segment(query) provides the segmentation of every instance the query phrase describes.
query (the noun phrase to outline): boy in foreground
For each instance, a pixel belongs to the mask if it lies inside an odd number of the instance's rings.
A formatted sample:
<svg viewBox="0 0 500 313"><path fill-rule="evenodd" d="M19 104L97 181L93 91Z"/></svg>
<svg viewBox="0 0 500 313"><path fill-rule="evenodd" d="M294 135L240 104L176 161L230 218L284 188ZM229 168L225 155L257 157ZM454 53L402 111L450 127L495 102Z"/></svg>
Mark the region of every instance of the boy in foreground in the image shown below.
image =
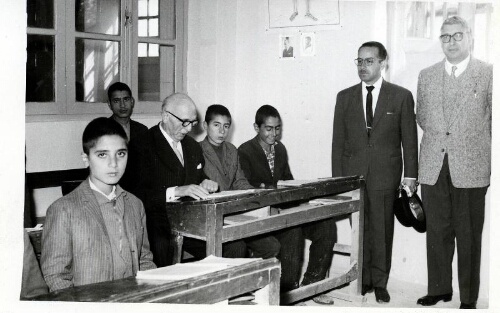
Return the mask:
<svg viewBox="0 0 500 313"><path fill-rule="evenodd" d="M127 136L124 130L116 121L103 117L91 121L84 130L82 139L83 151L82 155L83 161L90 171L89 177L72 192L54 202L48 209L42 239L41 265L43 274L50 291L76 286L113 280L134 276L138 271L155 268L150 250L146 227L146 219L143 204L137 197L125 191L117 184L125 170L127 162Z"/></svg>
<svg viewBox="0 0 500 313"><path fill-rule="evenodd" d="M247 179L255 187L276 188L278 180L294 180L293 176L290 170L286 148L280 141L282 128L282 122L279 112L273 107L269 105L264 105L256 111L254 127L257 134L254 138L242 144L238 149L241 165ZM281 243L282 285L287 289L293 289L299 286L301 263L303 252L303 238L305 237L311 240L308 266L301 283L302 287L325 279L333 257L333 247L336 241L336 225L334 220L327 219L306 224L301 227L294 227L283 230L275 235ZM327 304L333 304L333 299L324 294L313 299L316 303Z"/></svg>
<svg viewBox="0 0 500 313"><path fill-rule="evenodd" d="M204 172L210 179L218 183L220 191L231 190L241 190L254 188L245 177L239 163L238 152L235 146L226 141L231 125L231 116L229 110L224 106L219 104L215 104L208 107L206 112L205 119L203 126L207 133L206 138L200 143L205 161ZM246 239L245 242L250 252L250 257L261 258L268 258L275 257L279 254L280 248L280 243L275 237L268 235L264 235Z"/></svg>

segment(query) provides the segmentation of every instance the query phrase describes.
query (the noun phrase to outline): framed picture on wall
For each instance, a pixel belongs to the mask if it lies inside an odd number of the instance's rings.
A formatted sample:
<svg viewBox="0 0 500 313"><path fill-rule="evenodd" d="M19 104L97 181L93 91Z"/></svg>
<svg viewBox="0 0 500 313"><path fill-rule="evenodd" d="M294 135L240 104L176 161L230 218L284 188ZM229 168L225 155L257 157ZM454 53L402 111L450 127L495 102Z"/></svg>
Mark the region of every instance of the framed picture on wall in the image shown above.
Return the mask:
<svg viewBox="0 0 500 313"><path fill-rule="evenodd" d="M269 25L269 29L293 27L318 26L340 26L339 0L268 0Z"/></svg>
<svg viewBox="0 0 500 313"><path fill-rule="evenodd" d="M280 35L279 38L279 55L280 59L294 59L296 56L298 47L297 36L295 35Z"/></svg>
<svg viewBox="0 0 500 313"><path fill-rule="evenodd" d="M316 46L315 33L313 32L310 32L306 33L301 33L300 39L301 55L302 56L314 56L315 54Z"/></svg>

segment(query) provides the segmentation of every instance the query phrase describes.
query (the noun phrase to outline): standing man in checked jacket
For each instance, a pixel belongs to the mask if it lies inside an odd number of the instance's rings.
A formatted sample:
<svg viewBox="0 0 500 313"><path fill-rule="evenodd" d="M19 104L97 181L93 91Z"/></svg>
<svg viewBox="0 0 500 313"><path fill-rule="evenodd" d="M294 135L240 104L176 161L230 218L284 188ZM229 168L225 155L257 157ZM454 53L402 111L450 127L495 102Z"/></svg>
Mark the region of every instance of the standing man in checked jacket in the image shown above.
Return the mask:
<svg viewBox="0 0 500 313"><path fill-rule="evenodd" d="M452 297L452 263L456 240L458 259L458 277L460 293L461 309L475 309L479 288L482 230L484 221L485 197L490 181L491 155L492 70L492 66L470 56L472 37L470 28L464 19L456 16L446 19L441 28L441 46L446 58L442 61L421 71L418 82L417 109L417 121L423 131L420 155L419 178L422 185L422 199L426 216L427 244L428 294L417 301L419 305L429 306L441 301L450 301Z"/></svg>

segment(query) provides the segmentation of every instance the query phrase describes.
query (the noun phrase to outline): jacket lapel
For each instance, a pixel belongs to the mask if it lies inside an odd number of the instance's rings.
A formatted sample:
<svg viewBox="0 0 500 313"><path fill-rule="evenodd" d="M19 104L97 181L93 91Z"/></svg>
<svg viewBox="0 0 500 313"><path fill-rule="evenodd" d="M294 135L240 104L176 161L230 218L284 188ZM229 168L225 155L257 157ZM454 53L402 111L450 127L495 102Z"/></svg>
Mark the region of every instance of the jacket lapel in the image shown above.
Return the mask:
<svg viewBox="0 0 500 313"><path fill-rule="evenodd" d="M388 90L389 86L385 80L383 80L377 101L376 108L374 113L374 117L373 122L372 131L374 131L378 123L381 118L386 112L388 103L389 103L390 93Z"/></svg>
<svg viewBox="0 0 500 313"><path fill-rule="evenodd" d="M222 166L222 165L213 148L210 143L209 143L207 138L205 138L201 143L204 147L204 151L206 154L207 160L214 164L220 174L224 172ZM225 157L224 153L225 149L224 143L223 145L223 156Z"/></svg>
<svg viewBox="0 0 500 313"><path fill-rule="evenodd" d="M355 89L351 99L352 102L350 106L354 109L354 114L357 126L361 129L366 130L364 131L366 138L368 135L366 129L366 123L365 114L363 106L362 84L360 82Z"/></svg>
<svg viewBox="0 0 500 313"><path fill-rule="evenodd" d="M471 56L467 69L462 73L463 77L463 85L459 92L459 96L457 98L457 105L456 109L451 112L453 112L449 120L449 126L453 125L453 124L462 113L461 112L466 108L468 103L471 103L472 99L469 98L474 94L474 90L479 79L478 77L477 68L475 60Z"/></svg>
<svg viewBox="0 0 500 313"><path fill-rule="evenodd" d="M271 181L273 180L273 176L269 167L267 158L264 152L262 147L260 146L259 141L258 134L252 141L253 146L255 153L258 157L260 160L260 162L267 165L265 168L266 168L266 174L269 180Z"/></svg>
<svg viewBox="0 0 500 313"><path fill-rule="evenodd" d="M174 172L178 169L183 167L180 161L170 145L159 129L160 125L157 125L153 133L153 145L155 149L154 153L156 153L161 161L166 167L171 168Z"/></svg>
<svg viewBox="0 0 500 313"><path fill-rule="evenodd" d="M87 203L81 208L88 211L90 215L94 217L97 223L100 227L104 234L108 237L108 235L102 214L97 201L89 184L89 177L80 187L84 187L79 190L80 199L81 197L82 202Z"/></svg>

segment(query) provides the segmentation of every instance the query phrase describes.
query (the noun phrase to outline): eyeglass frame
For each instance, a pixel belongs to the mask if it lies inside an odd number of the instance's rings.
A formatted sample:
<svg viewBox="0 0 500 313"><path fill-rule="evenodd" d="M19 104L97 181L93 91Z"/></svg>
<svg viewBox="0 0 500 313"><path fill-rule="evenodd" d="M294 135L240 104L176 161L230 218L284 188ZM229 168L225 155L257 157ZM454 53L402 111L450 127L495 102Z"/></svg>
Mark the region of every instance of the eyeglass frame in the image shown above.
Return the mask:
<svg viewBox="0 0 500 313"><path fill-rule="evenodd" d="M459 42L463 40L464 36L464 32L457 32L452 35L446 34L442 34L444 35L439 36L440 41L443 43L447 43L451 42L451 38L453 38L455 42ZM458 40L455 36L458 34L462 35L461 36L460 40L459 38ZM447 41L443 40L446 38L447 38Z"/></svg>
<svg viewBox="0 0 500 313"><path fill-rule="evenodd" d="M191 124L194 127L198 125L199 121L197 119L195 120L189 121L191 120L184 120L180 118L171 112L169 111L163 111L167 113L168 113L174 117L179 121L181 122L183 127L187 127Z"/></svg>
<svg viewBox="0 0 500 313"><path fill-rule="evenodd" d="M374 60L384 61L384 60L377 58L370 57L365 59L359 58L354 59L354 61L355 65L359 67L363 66L363 64L366 64L366 66L371 66L376 61ZM359 64L359 60L361 60L361 64Z"/></svg>

